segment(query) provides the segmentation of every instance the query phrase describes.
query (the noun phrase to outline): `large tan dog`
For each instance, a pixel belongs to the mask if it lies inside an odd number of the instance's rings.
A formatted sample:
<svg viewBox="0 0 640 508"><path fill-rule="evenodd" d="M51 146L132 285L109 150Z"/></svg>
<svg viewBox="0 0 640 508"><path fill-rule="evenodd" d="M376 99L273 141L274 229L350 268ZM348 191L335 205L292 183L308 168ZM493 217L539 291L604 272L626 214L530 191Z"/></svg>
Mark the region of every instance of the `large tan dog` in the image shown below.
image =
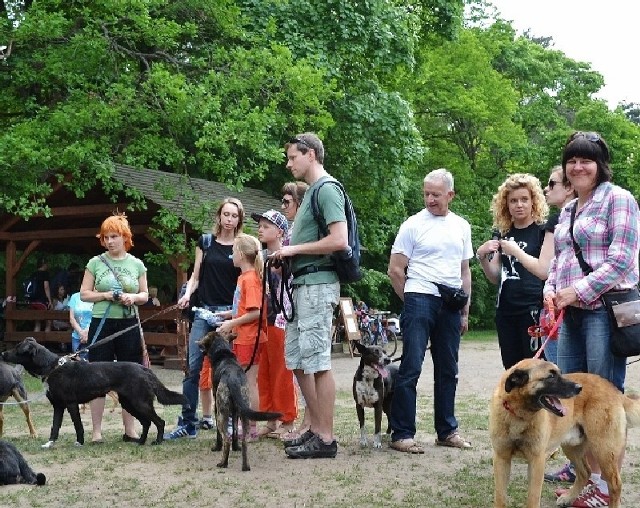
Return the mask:
<svg viewBox="0 0 640 508"><path fill-rule="evenodd" d="M586 484L591 472L584 456L587 450L591 451L602 468L602 476L608 483L611 508L619 507L622 486L618 464L626 442L627 426L640 426L640 402L622 394L610 383L597 375L582 373L562 375L554 364L541 360L527 358L505 372L495 390L491 401L489 429L493 447L494 493L494 507L505 508L512 457L524 458L528 465L528 489L527 508L539 508L546 457L559 446L576 467L576 480L571 489L557 500L557 506L570 506Z"/></svg>

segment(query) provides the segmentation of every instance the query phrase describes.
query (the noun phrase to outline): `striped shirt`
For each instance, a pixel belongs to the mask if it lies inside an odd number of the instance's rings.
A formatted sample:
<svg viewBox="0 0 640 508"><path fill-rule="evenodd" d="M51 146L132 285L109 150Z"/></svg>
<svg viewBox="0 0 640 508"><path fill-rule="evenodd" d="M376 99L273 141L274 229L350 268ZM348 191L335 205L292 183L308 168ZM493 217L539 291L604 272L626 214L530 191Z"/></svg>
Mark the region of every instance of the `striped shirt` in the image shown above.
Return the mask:
<svg viewBox="0 0 640 508"><path fill-rule="evenodd" d="M567 287L573 287L579 300L575 305L582 308L595 309L601 305L600 296L610 290L628 289L637 286L639 278L638 258L639 248L639 211L637 202L629 192L608 182L604 182L598 186L582 208L577 211L573 230L575 240L581 250L585 261L595 271L585 276L578 262L569 230L572 210L577 204L577 198L563 208L554 234L555 254L544 289L544 293L556 292Z"/></svg>

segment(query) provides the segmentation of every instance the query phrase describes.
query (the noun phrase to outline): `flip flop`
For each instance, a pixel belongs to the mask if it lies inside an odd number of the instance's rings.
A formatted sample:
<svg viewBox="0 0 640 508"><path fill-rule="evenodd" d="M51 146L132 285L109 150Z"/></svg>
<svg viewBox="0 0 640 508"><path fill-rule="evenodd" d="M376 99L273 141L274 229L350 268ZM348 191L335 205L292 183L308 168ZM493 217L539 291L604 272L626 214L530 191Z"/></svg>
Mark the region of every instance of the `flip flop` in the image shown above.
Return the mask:
<svg viewBox="0 0 640 508"><path fill-rule="evenodd" d="M278 430L267 425L266 425L262 427L257 431L256 436L259 438L266 437L270 437L270 435Z"/></svg>
<svg viewBox="0 0 640 508"><path fill-rule="evenodd" d="M390 443L390 447L394 450L412 454L424 454L424 449L411 438L407 438L394 441Z"/></svg>
<svg viewBox="0 0 640 508"><path fill-rule="evenodd" d="M267 438L276 439L281 439L283 435L288 435L289 433L293 431L293 429L282 426L279 427L279 428L267 434Z"/></svg>

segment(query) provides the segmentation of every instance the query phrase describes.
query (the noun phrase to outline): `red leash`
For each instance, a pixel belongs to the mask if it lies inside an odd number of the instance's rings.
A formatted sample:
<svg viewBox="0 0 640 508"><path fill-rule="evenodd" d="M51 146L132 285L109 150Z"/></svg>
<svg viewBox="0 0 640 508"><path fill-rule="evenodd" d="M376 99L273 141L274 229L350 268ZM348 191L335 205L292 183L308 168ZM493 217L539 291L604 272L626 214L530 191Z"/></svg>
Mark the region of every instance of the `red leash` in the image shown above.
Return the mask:
<svg viewBox="0 0 640 508"><path fill-rule="evenodd" d="M550 340L557 340L558 330L561 323L564 317L564 308L560 311L557 317L554 316L555 312L550 308L545 316L541 317L541 325L529 327L529 334L533 337L546 336L546 339L534 356L535 360L539 358ZM548 326L552 323L551 327Z"/></svg>

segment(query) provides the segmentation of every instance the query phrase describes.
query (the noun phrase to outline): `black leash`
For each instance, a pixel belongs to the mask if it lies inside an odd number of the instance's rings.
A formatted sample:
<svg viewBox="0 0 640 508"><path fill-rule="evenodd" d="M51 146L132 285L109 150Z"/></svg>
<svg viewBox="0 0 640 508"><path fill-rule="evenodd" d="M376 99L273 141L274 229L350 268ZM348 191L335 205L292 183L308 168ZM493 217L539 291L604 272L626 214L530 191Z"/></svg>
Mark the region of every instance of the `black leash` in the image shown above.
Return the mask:
<svg viewBox="0 0 640 508"><path fill-rule="evenodd" d="M141 321L136 320L136 323L122 330L120 330L89 345L73 353L60 357L59 364L61 365L65 363L67 358L71 359L75 358L79 358L80 354L87 352L92 348L110 341L121 335L122 335L135 328L141 327L141 325L156 318L156 317L174 310L178 309L178 303L161 310L155 313L149 317Z"/></svg>
<svg viewBox="0 0 640 508"><path fill-rule="evenodd" d="M277 288L273 286L273 281L269 277L269 290L272 296L272 302L277 312L282 313L287 322L293 322L295 314L295 310L293 300L293 288L291 283L293 279L290 266L290 261L287 259L281 260L269 259L268 262L270 267L275 268L280 268L281 270L279 300L278 297ZM287 311L283 301L286 294L291 305L291 314L287 316Z"/></svg>
<svg viewBox="0 0 640 508"><path fill-rule="evenodd" d="M257 333L254 344L252 355L249 363L245 369L245 373L248 372L254 363L257 352L259 346L259 342L263 324L264 309L266 300L266 292L265 290L267 286L268 271L268 260L265 260L263 269L262 280L261 286L263 294L259 311L259 323Z"/></svg>
<svg viewBox="0 0 640 508"><path fill-rule="evenodd" d="M259 317L259 324L251 359L245 370L246 373L253 365L258 350L260 337L263 324L263 318L267 301L267 293L271 301L272 305L276 312L281 312L288 322L292 322L294 318L293 291L291 284L291 274L289 262L285 260L270 259L269 257L265 256L262 279L262 285L263 297L260 308ZM278 299L277 289L270 275L271 268L281 268L280 293L280 298ZM291 304L291 316L288 315L284 304L284 298L285 292L288 297Z"/></svg>

